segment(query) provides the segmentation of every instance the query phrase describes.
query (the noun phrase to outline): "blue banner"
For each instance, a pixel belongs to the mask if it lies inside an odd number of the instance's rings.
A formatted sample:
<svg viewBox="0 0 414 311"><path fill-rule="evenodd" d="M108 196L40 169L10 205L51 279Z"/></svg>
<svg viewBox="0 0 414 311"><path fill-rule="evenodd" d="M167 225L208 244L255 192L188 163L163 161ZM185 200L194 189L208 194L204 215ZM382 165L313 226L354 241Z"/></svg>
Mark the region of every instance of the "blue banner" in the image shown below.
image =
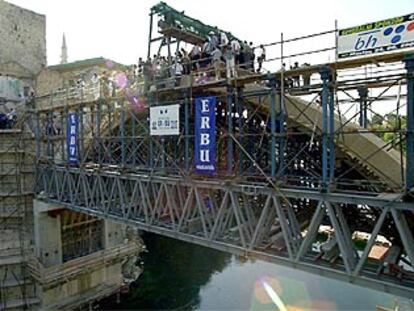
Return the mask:
<svg viewBox="0 0 414 311"><path fill-rule="evenodd" d="M200 97L195 99L195 168L198 173L207 174L212 174L216 172L216 122L215 117L216 97Z"/></svg>
<svg viewBox="0 0 414 311"><path fill-rule="evenodd" d="M67 139L68 159L69 163L76 164L78 163L78 149L77 145L78 127L78 117L77 113L69 113L68 115L67 126L68 124L67 131Z"/></svg>

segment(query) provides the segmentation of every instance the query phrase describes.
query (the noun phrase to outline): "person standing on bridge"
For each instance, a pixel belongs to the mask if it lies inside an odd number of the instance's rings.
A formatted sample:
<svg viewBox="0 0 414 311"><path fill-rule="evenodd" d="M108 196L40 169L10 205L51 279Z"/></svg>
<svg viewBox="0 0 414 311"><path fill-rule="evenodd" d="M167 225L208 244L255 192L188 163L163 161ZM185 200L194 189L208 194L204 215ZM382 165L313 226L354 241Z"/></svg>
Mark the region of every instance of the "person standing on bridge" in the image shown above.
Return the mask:
<svg viewBox="0 0 414 311"><path fill-rule="evenodd" d="M189 75L191 72L191 62L189 54L183 47L181 50L182 55L181 62L182 60L183 70L183 74L185 75Z"/></svg>
<svg viewBox="0 0 414 311"><path fill-rule="evenodd" d="M212 53L211 52L213 67L214 67L215 77L216 81L218 81L221 77L220 72L220 68L222 53L221 51L217 46Z"/></svg>
<svg viewBox="0 0 414 311"><path fill-rule="evenodd" d="M251 69L253 73L255 71L254 68L255 55L254 50L255 50L253 46L253 42L250 42L248 46L247 47L246 54L248 54L248 62L247 69Z"/></svg>
<svg viewBox="0 0 414 311"><path fill-rule="evenodd" d="M209 59L208 58L210 54L214 51L214 47L213 49L212 46L209 40L206 39L202 47L202 52L200 62L200 67L207 67L209 63Z"/></svg>
<svg viewBox="0 0 414 311"><path fill-rule="evenodd" d="M227 77L228 79L237 77L237 74L235 66L235 52L232 50L231 45L228 45L225 49L224 54L224 58L226 62L226 67Z"/></svg>
<svg viewBox="0 0 414 311"><path fill-rule="evenodd" d="M143 59L140 57L139 56L138 63L138 77L142 77L143 73L143 69L144 65Z"/></svg>
<svg viewBox="0 0 414 311"><path fill-rule="evenodd" d="M266 53L265 49L263 45L260 45L259 49L258 50L258 54L257 58L258 62L258 66L257 73L260 73L261 71L263 62L266 60Z"/></svg>
<svg viewBox="0 0 414 311"><path fill-rule="evenodd" d="M191 50L190 53L190 57L192 65L192 70L196 70L198 71L200 67L199 62L201 53L201 49L199 45L195 44Z"/></svg>
<svg viewBox="0 0 414 311"><path fill-rule="evenodd" d="M209 36L209 42L211 49L211 51L210 52L214 50L219 44L219 37L212 31L210 31Z"/></svg>
<svg viewBox="0 0 414 311"><path fill-rule="evenodd" d="M311 77L311 73L309 71L305 71L302 75L303 83L304 86L308 86L310 85ZM310 64L309 63L306 63L302 64L302 66L303 68L310 67Z"/></svg>
<svg viewBox="0 0 414 311"><path fill-rule="evenodd" d="M239 56L239 63L240 67L244 69L248 69L247 66L248 66L247 55L248 44L247 41L245 41L241 43L241 48Z"/></svg>
<svg viewBox="0 0 414 311"><path fill-rule="evenodd" d="M92 93L94 100L97 100L100 96L100 80L97 74L98 73L93 73L92 77L91 78L91 83Z"/></svg>
<svg viewBox="0 0 414 311"><path fill-rule="evenodd" d="M294 75L293 77L292 75L293 85L295 87L300 87L300 75ZM291 69L295 70L299 69L299 63L297 62L295 62L293 68Z"/></svg>
<svg viewBox="0 0 414 311"><path fill-rule="evenodd" d="M231 47L235 54L236 63L237 65L241 63L241 46L238 40L234 39L233 39L230 44L231 44Z"/></svg>
<svg viewBox="0 0 414 311"><path fill-rule="evenodd" d="M225 32L221 32L220 37L220 45L223 49L225 47L229 44L229 40L226 33Z"/></svg>

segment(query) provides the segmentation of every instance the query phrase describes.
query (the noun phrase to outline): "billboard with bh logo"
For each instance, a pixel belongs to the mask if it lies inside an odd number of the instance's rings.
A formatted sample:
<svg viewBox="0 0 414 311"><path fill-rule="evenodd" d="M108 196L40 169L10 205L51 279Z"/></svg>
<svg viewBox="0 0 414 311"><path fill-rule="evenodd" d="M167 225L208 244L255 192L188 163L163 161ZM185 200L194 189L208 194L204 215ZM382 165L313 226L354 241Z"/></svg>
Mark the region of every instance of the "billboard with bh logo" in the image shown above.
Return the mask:
<svg viewBox="0 0 414 311"><path fill-rule="evenodd" d="M414 13L390 19L340 30L338 40L338 57L343 58L367 55L376 53L380 53L409 48L414 47Z"/></svg>

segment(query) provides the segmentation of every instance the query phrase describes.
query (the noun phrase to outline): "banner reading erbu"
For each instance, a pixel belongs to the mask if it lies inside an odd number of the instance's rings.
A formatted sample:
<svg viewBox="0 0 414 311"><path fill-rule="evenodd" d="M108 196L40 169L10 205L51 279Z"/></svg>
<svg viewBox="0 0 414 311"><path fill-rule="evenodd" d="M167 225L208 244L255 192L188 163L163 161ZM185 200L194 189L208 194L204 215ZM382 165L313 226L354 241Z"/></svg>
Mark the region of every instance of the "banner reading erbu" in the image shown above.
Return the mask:
<svg viewBox="0 0 414 311"><path fill-rule="evenodd" d="M197 172L205 174L211 174L216 172L216 122L215 117L216 97L200 97L195 99L195 167Z"/></svg>
<svg viewBox="0 0 414 311"><path fill-rule="evenodd" d="M67 126L68 124L67 131L67 140L68 158L68 162L74 164L78 163L77 137L78 127L78 117L77 113L69 113L68 115Z"/></svg>
<svg viewBox="0 0 414 311"><path fill-rule="evenodd" d="M362 25L340 30L338 40L338 57L341 58L353 57L385 52L414 47L414 14L407 15Z"/></svg>

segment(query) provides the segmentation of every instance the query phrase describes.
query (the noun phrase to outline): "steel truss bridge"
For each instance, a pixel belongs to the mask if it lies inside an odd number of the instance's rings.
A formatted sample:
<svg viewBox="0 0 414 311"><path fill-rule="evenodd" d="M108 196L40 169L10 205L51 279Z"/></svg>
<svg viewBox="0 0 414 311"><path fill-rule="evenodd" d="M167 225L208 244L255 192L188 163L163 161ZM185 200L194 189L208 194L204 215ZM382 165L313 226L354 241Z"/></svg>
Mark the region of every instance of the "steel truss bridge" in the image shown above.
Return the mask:
<svg viewBox="0 0 414 311"><path fill-rule="evenodd" d="M190 83L178 86L152 81L137 85L146 100L146 108L138 109L127 100L122 90L98 96L86 86L81 93L69 89L37 98L30 122L36 136L37 174L36 192L39 198L85 213L126 223L147 231L241 255L258 258L406 297L414 297L414 223L412 190L414 185L414 56L402 53L391 53L265 74L252 73L240 68L238 78L198 83L190 76ZM216 120L218 172L212 176L197 175L194 169L194 97L217 96ZM151 137L148 126L148 106L180 104L180 134L176 136ZM406 116L406 125L391 129L395 139L387 143L378 137L382 132L370 126L368 112L375 114L375 103L397 106L397 117L403 108ZM79 116L78 165L68 164L66 140L67 114L74 112ZM170 54L171 44L197 40L189 31L172 27L161 29L162 40L151 38L155 12L151 12L150 43L161 41L160 51L167 41ZM389 241L383 258L372 259L370 254L377 245L379 235ZM286 87L286 78L308 75L313 77L310 84ZM323 224L331 227L332 233L328 239L321 241L320 228ZM368 237L361 247L356 248L356 232L368 233ZM344 114L342 105L357 106L357 112ZM61 133L48 130L53 123L60 123ZM150 83L157 84L157 88L147 88Z"/></svg>

